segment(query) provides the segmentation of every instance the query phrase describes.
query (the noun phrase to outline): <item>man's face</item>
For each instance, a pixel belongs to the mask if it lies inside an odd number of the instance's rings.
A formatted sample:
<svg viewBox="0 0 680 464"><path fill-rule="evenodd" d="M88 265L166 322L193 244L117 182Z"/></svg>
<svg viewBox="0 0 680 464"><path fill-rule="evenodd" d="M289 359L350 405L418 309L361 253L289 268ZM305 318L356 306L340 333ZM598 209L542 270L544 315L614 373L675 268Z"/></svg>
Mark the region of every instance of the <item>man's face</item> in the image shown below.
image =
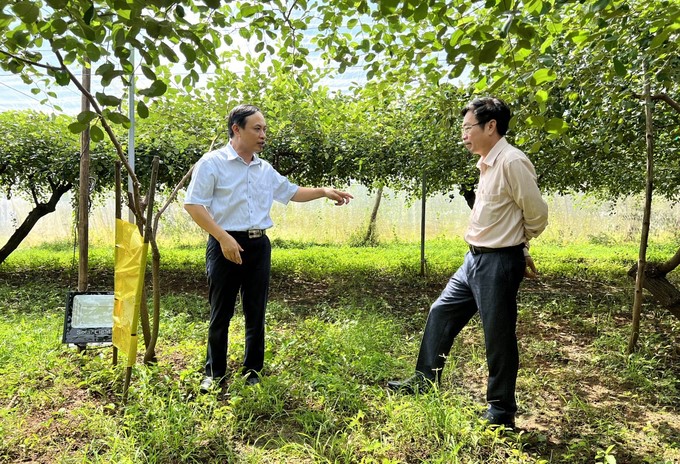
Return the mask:
<svg viewBox="0 0 680 464"><path fill-rule="evenodd" d="M468 111L464 117L462 125L462 139L465 146L471 153L480 155L484 154L485 144L487 137L485 133L486 124L480 124L472 111Z"/></svg>
<svg viewBox="0 0 680 464"><path fill-rule="evenodd" d="M259 111L246 118L246 123L244 129L235 124L233 128L234 132L239 135L239 145L245 150L252 153L257 153L261 152L265 145L267 127L264 116Z"/></svg>

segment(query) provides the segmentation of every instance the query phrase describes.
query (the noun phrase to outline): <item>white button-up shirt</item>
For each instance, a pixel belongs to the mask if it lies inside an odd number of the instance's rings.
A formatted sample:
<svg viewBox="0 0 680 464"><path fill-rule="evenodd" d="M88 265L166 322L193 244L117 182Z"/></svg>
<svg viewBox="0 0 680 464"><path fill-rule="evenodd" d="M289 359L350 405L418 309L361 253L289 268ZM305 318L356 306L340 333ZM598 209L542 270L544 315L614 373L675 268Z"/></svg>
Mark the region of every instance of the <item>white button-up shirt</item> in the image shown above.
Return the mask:
<svg viewBox="0 0 680 464"><path fill-rule="evenodd" d="M268 162L255 155L249 165L240 157L229 143L224 147L205 154L195 165L184 203L189 204L197 204L205 206L217 224L226 231L244 231L250 229L267 229L273 226L270 211L274 200L286 205L297 191L298 187L276 171Z"/></svg>
<svg viewBox="0 0 680 464"><path fill-rule="evenodd" d="M541 196L537 183L537 178L533 164L522 151L511 145L502 137L486 156L480 158L476 166L480 169L480 177L469 225L465 237L467 243L480 247L499 248L517 245L537 236L545 229L548 223L548 206Z"/></svg>

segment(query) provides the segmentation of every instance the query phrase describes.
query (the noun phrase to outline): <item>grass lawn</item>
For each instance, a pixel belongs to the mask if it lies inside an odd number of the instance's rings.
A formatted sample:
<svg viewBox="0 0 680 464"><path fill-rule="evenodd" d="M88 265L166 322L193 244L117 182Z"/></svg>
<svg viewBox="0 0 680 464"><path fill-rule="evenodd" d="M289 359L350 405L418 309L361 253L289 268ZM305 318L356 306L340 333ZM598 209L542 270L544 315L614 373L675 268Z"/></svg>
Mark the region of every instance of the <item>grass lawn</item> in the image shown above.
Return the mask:
<svg viewBox="0 0 680 464"><path fill-rule="evenodd" d="M17 250L0 268L0 462L67 463L633 463L680 463L680 321L646 298L637 352L625 354L631 328L632 284L625 274L637 256L636 245L542 244L531 250L542 276L522 284L518 328L521 361L517 391L519 407L516 431L487 430L478 418L484 407L486 368L481 327L477 316L459 335L448 358L441 390L414 397L392 394L385 389L386 381L411 375L428 308L462 260L465 249L462 241L433 240L427 244L427 277L419 277L420 256L418 244L396 243L370 248L275 241L265 367L262 383L248 388L238 374L243 353L243 318L237 314L232 321L229 363L232 373L225 390L203 396L197 392L204 360L208 312L202 247L162 248L161 330L156 365L135 364L127 405L121 405L124 365L112 366L112 347L91 347L81 353L61 343L65 294L77 284L72 245L47 245ZM91 289L113 289L111 249L91 249ZM665 259L675 251L673 245L650 248L650 258Z"/></svg>

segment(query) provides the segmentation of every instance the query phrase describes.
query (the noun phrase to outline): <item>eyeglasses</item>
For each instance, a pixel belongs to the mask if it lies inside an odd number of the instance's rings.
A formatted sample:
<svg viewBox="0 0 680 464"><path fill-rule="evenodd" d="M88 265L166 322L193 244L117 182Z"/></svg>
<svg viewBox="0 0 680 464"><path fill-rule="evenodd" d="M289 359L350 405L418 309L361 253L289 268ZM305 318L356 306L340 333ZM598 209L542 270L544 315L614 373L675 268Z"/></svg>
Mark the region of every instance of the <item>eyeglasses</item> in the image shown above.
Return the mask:
<svg viewBox="0 0 680 464"><path fill-rule="evenodd" d="M462 126L463 134L469 134L473 127L478 126L482 126L487 123L485 122L478 122L477 124L473 124L469 126Z"/></svg>
<svg viewBox="0 0 680 464"><path fill-rule="evenodd" d="M463 134L467 134L471 131L473 127L480 125L487 124L484 122L480 122L478 123L466 126L462 126L462 132Z"/></svg>

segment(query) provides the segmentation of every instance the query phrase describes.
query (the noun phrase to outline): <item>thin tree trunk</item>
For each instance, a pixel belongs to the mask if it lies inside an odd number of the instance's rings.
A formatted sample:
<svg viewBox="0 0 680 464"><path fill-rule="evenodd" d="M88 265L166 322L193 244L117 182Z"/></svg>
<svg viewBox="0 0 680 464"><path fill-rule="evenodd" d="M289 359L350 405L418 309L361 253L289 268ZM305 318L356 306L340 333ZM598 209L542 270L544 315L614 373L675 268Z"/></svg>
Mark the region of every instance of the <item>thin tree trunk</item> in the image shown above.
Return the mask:
<svg viewBox="0 0 680 464"><path fill-rule="evenodd" d="M81 150L80 155L79 190L78 213L78 236L79 256L78 279L78 291L87 291L89 284L89 200L90 154L90 130L89 125L80 135ZM89 92L90 90L91 72L89 65L89 59L86 58L84 64L82 72L83 87ZM81 112L89 111L90 107L88 98L83 94L81 97Z"/></svg>
<svg viewBox="0 0 680 464"><path fill-rule="evenodd" d="M157 247L155 234L153 226L153 209L159 165L159 158L157 155L153 160L149 190L145 230L144 233L144 241L151 244L152 252L152 274L153 288L152 292L153 296L153 330L150 334L146 348L144 359L145 365L156 361L155 348L159 332L160 306L159 274L160 258ZM147 324L149 322L147 313Z"/></svg>
<svg viewBox="0 0 680 464"><path fill-rule="evenodd" d="M632 331L627 350L628 354L632 353L635 349L639 337L641 309L645 276L646 254L648 242L650 223L653 186L653 154L654 150L653 127L652 111L651 88L648 80L645 86L646 128L647 160L645 201L640 245L633 306L632 313Z"/></svg>
<svg viewBox="0 0 680 464"><path fill-rule="evenodd" d="M371 215L369 220L369 224L363 242L367 244L373 243L377 241L376 232L377 216L383 192L384 186L381 184L376 193L376 198L373 207Z"/></svg>
<svg viewBox="0 0 680 464"><path fill-rule="evenodd" d="M426 275L426 266L427 266L425 254L425 238L426 216L427 185L426 179L426 175L423 174L421 190L421 237L420 252L421 256L420 265L420 276L423 277Z"/></svg>

